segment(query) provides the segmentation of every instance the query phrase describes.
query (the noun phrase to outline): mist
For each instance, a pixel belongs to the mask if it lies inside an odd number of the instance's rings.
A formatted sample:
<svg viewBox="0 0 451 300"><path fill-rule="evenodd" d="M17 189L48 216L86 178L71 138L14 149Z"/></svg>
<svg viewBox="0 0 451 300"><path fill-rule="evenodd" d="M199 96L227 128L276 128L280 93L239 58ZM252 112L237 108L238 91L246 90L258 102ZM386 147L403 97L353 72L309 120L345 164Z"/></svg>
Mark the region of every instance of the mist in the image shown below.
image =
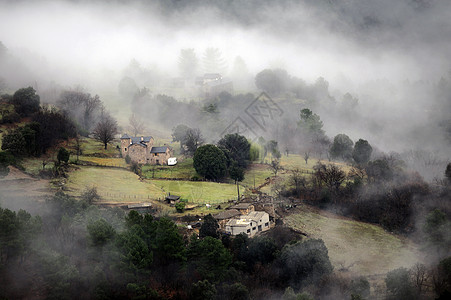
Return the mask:
<svg viewBox="0 0 451 300"><path fill-rule="evenodd" d="M0 5L0 17L4 25L0 27L0 40L6 48L7 58L0 68L0 75L6 92L31 84L41 93L42 102L52 102L50 88L65 89L81 86L91 94L98 94L124 127L128 116L120 116L130 99L118 96L117 87L131 61L135 61L152 78L152 82L136 79L139 88L148 87L152 95L167 94L178 100L189 101L195 98L190 93L173 95L168 91L167 82L181 75L178 66L180 49L193 48L201 63L205 49L209 47L220 49L224 61L223 76L229 77L237 88L241 85L233 70L236 57L241 58L247 71L247 84L235 92L259 92L254 83L255 75L264 69L285 69L291 77L302 79L307 85L314 85L319 76L327 81L327 92L335 104L323 103L310 108L320 115L327 135L331 137L339 133L347 133L354 141L363 137L380 150L401 152L419 149L434 152L445 162L450 156L450 133L441 126L449 123L449 93L439 101L438 88L440 80L446 80L449 92L451 42L446 37L451 36L451 4L445 0L362 1L352 0L330 1L196 1L63 1L3 1ZM358 107L348 115L337 113L346 92L358 99ZM283 122L297 122L300 107L284 107L286 112L294 109L297 113L285 113ZM222 113L222 117L236 116L243 106L237 104L237 109ZM197 70L198 75L205 73L201 66ZM212 141L215 134L207 134Z"/></svg>

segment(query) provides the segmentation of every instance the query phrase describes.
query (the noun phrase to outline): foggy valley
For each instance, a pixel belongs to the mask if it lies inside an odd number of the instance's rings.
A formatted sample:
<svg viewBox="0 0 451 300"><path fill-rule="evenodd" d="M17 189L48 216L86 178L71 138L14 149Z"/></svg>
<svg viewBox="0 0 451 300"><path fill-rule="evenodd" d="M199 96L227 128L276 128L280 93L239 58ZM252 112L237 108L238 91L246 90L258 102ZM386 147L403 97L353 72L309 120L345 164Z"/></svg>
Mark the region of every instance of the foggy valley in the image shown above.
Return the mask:
<svg viewBox="0 0 451 300"><path fill-rule="evenodd" d="M451 39L451 2L446 0L316 0L205 0L173 1L115 0L1 0L0 5L0 275L0 298L13 299L448 299L451 294Z"/></svg>

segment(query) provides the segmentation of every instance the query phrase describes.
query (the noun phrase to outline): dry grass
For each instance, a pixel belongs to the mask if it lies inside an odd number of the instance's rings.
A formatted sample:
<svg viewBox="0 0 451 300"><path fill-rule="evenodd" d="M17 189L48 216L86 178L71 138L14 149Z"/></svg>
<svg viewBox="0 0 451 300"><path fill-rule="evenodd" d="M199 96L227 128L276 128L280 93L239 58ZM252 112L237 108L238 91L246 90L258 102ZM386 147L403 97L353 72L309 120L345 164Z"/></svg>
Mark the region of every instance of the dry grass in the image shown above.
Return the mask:
<svg viewBox="0 0 451 300"><path fill-rule="evenodd" d="M364 275L379 274L384 273L402 266L409 267L419 261L419 254L414 244L407 240L387 232L379 226L347 219L330 214L327 215L318 213L306 206L302 206L299 213L292 214L283 220L288 226L298 229L307 234L312 238L319 238L323 239L329 251L329 255L332 263L336 269L344 269L356 274Z"/></svg>

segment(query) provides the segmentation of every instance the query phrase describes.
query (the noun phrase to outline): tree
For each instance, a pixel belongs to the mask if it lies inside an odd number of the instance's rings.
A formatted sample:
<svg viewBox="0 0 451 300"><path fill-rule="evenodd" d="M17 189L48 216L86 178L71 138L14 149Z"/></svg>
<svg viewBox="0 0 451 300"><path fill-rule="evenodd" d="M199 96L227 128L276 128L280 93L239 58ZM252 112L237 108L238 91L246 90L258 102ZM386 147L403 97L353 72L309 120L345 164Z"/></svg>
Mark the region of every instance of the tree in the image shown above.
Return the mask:
<svg viewBox="0 0 451 300"><path fill-rule="evenodd" d="M306 181L304 177L302 175L300 170L296 168L297 169L292 170L289 179L290 183L295 187L296 196L299 197L301 196L301 188L304 187L305 187Z"/></svg>
<svg viewBox="0 0 451 300"><path fill-rule="evenodd" d="M232 134L226 134L223 138L218 141L218 146L222 148L227 149L230 153L230 158L235 161L236 161L239 167L246 168L248 162L250 158L250 144L248 140L243 136L237 133Z"/></svg>
<svg viewBox="0 0 451 300"><path fill-rule="evenodd" d="M134 114L130 115L129 122L129 128L133 134L133 136L136 136L141 133L141 134L145 131L145 127L144 123L137 115L133 113Z"/></svg>
<svg viewBox="0 0 451 300"><path fill-rule="evenodd" d="M280 281L296 289L297 289L308 284L315 283L324 275L332 274L333 268L329 258L327 248L322 240L318 239L310 239L303 242L297 242L293 244L289 244L285 245L281 252L279 259L279 264L281 268L281 276Z"/></svg>
<svg viewBox="0 0 451 300"><path fill-rule="evenodd" d="M255 83L256 87L266 92L271 95L275 96L286 90L287 85L289 78L288 74L285 70L279 69L274 70L268 69L264 69L256 75L255 79Z"/></svg>
<svg viewBox="0 0 451 300"><path fill-rule="evenodd" d="M61 162L67 163L69 160L70 154L68 150L63 147L61 147L58 152L57 156L58 164L61 164Z"/></svg>
<svg viewBox="0 0 451 300"><path fill-rule="evenodd" d="M183 140L183 144L186 148L186 152L191 155L193 155L196 151L198 147L204 143L204 139L199 128L197 128L191 129L191 128L186 131L186 134Z"/></svg>
<svg viewBox="0 0 451 300"><path fill-rule="evenodd" d="M26 88L22 88L16 91L13 96L12 102L15 108L15 111L22 116L28 116L38 111L40 107L40 97L36 93L36 91L31 87Z"/></svg>
<svg viewBox="0 0 451 300"><path fill-rule="evenodd" d="M330 189L337 191L343 182L346 178L346 173L339 167L335 165L326 165L319 163L314 167L315 172L314 176L320 185L324 184Z"/></svg>
<svg viewBox="0 0 451 300"><path fill-rule="evenodd" d="M170 263L176 262L183 263L186 259L186 251L182 237L179 233L177 226L173 221L168 218L164 217L157 221L153 241L153 248L155 256L155 260L162 266L166 265Z"/></svg>
<svg viewBox="0 0 451 300"><path fill-rule="evenodd" d="M377 159L379 160L370 161L365 168L366 173L369 179L375 181L388 181L392 179L394 174L393 175L393 171L389 165L388 161L385 159Z"/></svg>
<svg viewBox="0 0 451 300"><path fill-rule="evenodd" d="M300 120L298 123L299 127L306 133L309 135L314 136L320 136L324 135L324 131L322 130L323 126L323 123L318 115L313 113L310 109L306 108L301 110L300 115Z"/></svg>
<svg viewBox="0 0 451 300"><path fill-rule="evenodd" d="M205 49L202 60L204 71L206 73L225 73L227 68L226 63L222 55L221 51L217 48L210 47Z"/></svg>
<svg viewBox="0 0 451 300"><path fill-rule="evenodd" d="M448 164L445 171L445 175L449 182L451 183L451 163L448 163Z"/></svg>
<svg viewBox="0 0 451 300"><path fill-rule="evenodd" d="M81 90L72 90L70 91L63 91L60 96L57 102L58 107L74 122L76 123L81 135L87 136L95 124L95 120L101 115L104 108L103 104L98 95L92 96L88 93L86 93Z"/></svg>
<svg viewBox="0 0 451 300"><path fill-rule="evenodd" d="M353 145L354 144L350 138L345 134L339 134L334 137L334 140L330 149L330 153L332 158L340 158L344 160L348 160L352 157Z"/></svg>
<svg viewBox="0 0 451 300"><path fill-rule="evenodd" d="M271 161L270 168L274 174L274 176L277 176L278 171L282 168L278 159L275 159Z"/></svg>
<svg viewBox="0 0 451 300"><path fill-rule="evenodd" d="M228 250L224 246L220 240L209 236L199 240L194 236L190 241L187 254L189 263L188 270L195 270L200 276L202 280L206 279L213 283L218 281L225 276L224 275L232 262L232 257Z"/></svg>
<svg viewBox="0 0 451 300"><path fill-rule="evenodd" d="M180 74L183 78L188 79L193 78L196 74L197 69L198 65L198 59L193 48L187 48L185 49L181 49L180 52L178 63Z"/></svg>
<svg viewBox="0 0 451 300"><path fill-rule="evenodd" d="M196 282L198 283L193 283L191 288L190 295L189 299L198 300L214 300L217 292L214 284L212 284L207 280L203 280L201 281Z"/></svg>
<svg viewBox="0 0 451 300"><path fill-rule="evenodd" d="M385 280L386 285L389 292L390 292L394 299L406 300L415 299L416 297L410 278L408 269L403 268L398 268L387 273Z"/></svg>
<svg viewBox="0 0 451 300"><path fill-rule="evenodd" d="M236 162L233 162L230 168L229 169L229 174L231 179L235 181L235 183L237 186L237 191L238 195L237 198L239 202L240 198L239 186L238 182L241 182L244 178L244 169L238 166Z"/></svg>
<svg viewBox="0 0 451 300"><path fill-rule="evenodd" d="M98 140L104 144L104 148L106 151L108 143L112 141L114 137L118 132L117 124L116 120L111 117L110 115L105 113L95 127L93 132L94 138Z"/></svg>
<svg viewBox="0 0 451 300"><path fill-rule="evenodd" d="M102 218L95 221L91 222L87 225L87 228L91 242L94 246L102 246L104 245L113 238L115 234L115 230L114 229L105 219Z"/></svg>
<svg viewBox="0 0 451 300"><path fill-rule="evenodd" d="M14 155L13 157L10 153L4 152L0 152L0 178L2 178L8 175L9 174L9 170L8 166L14 161Z"/></svg>
<svg viewBox="0 0 451 300"><path fill-rule="evenodd" d="M365 165L369 160L371 156L372 150L372 148L368 141L361 139L360 139L355 143L354 148L352 153L352 157L357 164L360 165Z"/></svg>
<svg viewBox="0 0 451 300"><path fill-rule="evenodd" d="M219 238L218 230L219 226L217 220L210 214L208 214L208 215L204 217L204 221L199 230L199 236L200 238L204 238L208 236L215 238Z"/></svg>
<svg viewBox="0 0 451 300"><path fill-rule="evenodd" d="M227 167L227 163L226 158L223 152L217 147L214 145L208 144L198 148L195 153L193 159L193 165L197 173L202 176L208 179L217 180L225 176L226 171Z"/></svg>
<svg viewBox="0 0 451 300"><path fill-rule="evenodd" d="M172 130L172 137L174 142L180 142L180 147L182 153L184 150L184 143L187 132L190 128L187 126L183 124L179 124L174 128Z"/></svg>
<svg viewBox="0 0 451 300"><path fill-rule="evenodd" d="M272 157L277 160L281 158L281 154L278 147L278 142L274 140L271 140L267 142L265 146L266 148L266 152L267 152L271 153Z"/></svg>

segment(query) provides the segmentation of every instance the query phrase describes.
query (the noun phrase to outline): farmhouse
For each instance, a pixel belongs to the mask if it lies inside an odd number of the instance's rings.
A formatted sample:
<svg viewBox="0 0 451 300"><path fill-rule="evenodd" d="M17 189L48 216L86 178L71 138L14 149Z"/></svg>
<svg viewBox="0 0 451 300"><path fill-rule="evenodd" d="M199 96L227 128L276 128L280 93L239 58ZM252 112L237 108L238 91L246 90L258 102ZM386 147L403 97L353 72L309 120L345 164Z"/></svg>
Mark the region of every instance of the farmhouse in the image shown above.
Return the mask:
<svg viewBox="0 0 451 300"><path fill-rule="evenodd" d="M131 137L125 134L121 138L121 153L123 157L129 156L132 162L135 162L141 164L164 165L168 165L168 159L172 156L173 152L172 148L168 146L156 147L153 146L154 140L152 136Z"/></svg>
<svg viewBox="0 0 451 300"><path fill-rule="evenodd" d="M216 219L221 230L225 230L226 225L229 220L233 218L237 217L241 215L241 212L236 209L229 209L215 215L214 216L215 220Z"/></svg>
<svg viewBox="0 0 451 300"><path fill-rule="evenodd" d="M226 225L225 231L232 235L236 235L244 233L251 237L255 235L258 232L269 230L270 226L269 218L269 214L265 212L259 211L253 211L246 215L243 215L238 218L229 220Z"/></svg>

